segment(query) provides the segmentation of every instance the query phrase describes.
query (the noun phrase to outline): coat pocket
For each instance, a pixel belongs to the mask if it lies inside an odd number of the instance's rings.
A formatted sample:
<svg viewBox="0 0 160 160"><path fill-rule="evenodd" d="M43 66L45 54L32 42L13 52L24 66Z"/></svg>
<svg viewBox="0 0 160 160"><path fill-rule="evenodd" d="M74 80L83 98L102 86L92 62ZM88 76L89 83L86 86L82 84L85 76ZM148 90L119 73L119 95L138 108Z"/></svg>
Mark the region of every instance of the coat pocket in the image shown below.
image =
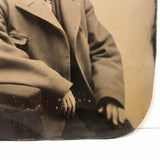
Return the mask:
<svg viewBox="0 0 160 160"><path fill-rule="evenodd" d="M21 49L25 51L27 50L27 45L29 37L27 35L20 33L14 32L10 32L9 35L12 40L17 48Z"/></svg>

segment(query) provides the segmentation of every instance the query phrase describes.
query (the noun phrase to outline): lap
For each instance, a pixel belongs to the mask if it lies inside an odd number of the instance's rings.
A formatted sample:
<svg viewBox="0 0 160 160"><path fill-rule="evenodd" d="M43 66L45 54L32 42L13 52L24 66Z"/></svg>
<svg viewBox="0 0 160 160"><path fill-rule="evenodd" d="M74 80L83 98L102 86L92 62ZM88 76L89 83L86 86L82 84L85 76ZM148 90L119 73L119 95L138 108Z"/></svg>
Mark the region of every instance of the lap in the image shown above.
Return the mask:
<svg viewBox="0 0 160 160"><path fill-rule="evenodd" d="M95 108L91 109L91 108L80 107L82 108L77 108L75 117L72 119L67 120L65 126L62 136L63 138L70 139L89 138L113 138L121 136L126 134L132 131L133 129L131 125L127 119L124 124L120 124L116 126L114 126L110 121L109 122L105 116L100 114L96 112Z"/></svg>

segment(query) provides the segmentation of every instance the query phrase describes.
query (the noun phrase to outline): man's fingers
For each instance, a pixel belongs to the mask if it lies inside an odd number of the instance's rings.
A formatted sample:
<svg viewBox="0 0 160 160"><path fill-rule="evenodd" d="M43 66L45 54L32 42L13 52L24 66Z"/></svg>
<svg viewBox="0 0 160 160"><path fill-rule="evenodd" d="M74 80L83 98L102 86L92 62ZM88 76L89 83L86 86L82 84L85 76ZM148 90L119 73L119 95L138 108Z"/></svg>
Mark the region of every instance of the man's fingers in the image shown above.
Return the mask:
<svg viewBox="0 0 160 160"><path fill-rule="evenodd" d="M110 104L109 103L106 107L106 115L108 119L111 119L112 113L112 105Z"/></svg>
<svg viewBox="0 0 160 160"><path fill-rule="evenodd" d="M73 106L72 111L72 116L73 118L75 113L76 107L76 106Z"/></svg>
<svg viewBox="0 0 160 160"><path fill-rule="evenodd" d="M72 93L73 92L69 91L67 97L68 95L68 97L70 101L71 107L72 117L75 113L76 107L76 103L75 98Z"/></svg>
<svg viewBox="0 0 160 160"><path fill-rule="evenodd" d="M67 107L67 117L68 119L71 113L72 107L71 101L70 103L70 98L68 97L66 97Z"/></svg>
<svg viewBox="0 0 160 160"><path fill-rule="evenodd" d="M113 105L112 108L112 121L114 125L118 125L118 111L117 106Z"/></svg>
<svg viewBox="0 0 160 160"><path fill-rule="evenodd" d="M69 98L70 102L72 106L72 117L75 113L76 107L76 103L75 99L73 95L72 94Z"/></svg>
<svg viewBox="0 0 160 160"><path fill-rule="evenodd" d="M72 109L72 118L74 116L76 109L76 102L74 98Z"/></svg>
<svg viewBox="0 0 160 160"><path fill-rule="evenodd" d="M106 107L106 115L108 119L111 119L114 125L118 125L119 121L121 123L124 123L126 119L126 117L124 109L119 107L119 106L116 105L112 103L108 103Z"/></svg>
<svg viewBox="0 0 160 160"><path fill-rule="evenodd" d="M64 114L63 113L64 117L66 115L68 119L70 116L72 111L72 115L74 115L76 108L76 102L74 97L71 91L69 90L63 98L63 105L62 106Z"/></svg>
<svg viewBox="0 0 160 160"><path fill-rule="evenodd" d="M123 109L119 107L118 108L119 120L121 123L125 123L123 122L127 119L126 118L125 114L124 109Z"/></svg>
<svg viewBox="0 0 160 160"><path fill-rule="evenodd" d="M101 107L98 109L98 113L103 113L104 110L103 107Z"/></svg>
<svg viewBox="0 0 160 160"><path fill-rule="evenodd" d="M70 97L69 99L71 103L72 107L71 110L72 108L72 117L75 113L76 107L76 102L74 97Z"/></svg>
<svg viewBox="0 0 160 160"><path fill-rule="evenodd" d="M65 114L67 111L67 105L68 107L67 103L66 98L63 98L63 106Z"/></svg>

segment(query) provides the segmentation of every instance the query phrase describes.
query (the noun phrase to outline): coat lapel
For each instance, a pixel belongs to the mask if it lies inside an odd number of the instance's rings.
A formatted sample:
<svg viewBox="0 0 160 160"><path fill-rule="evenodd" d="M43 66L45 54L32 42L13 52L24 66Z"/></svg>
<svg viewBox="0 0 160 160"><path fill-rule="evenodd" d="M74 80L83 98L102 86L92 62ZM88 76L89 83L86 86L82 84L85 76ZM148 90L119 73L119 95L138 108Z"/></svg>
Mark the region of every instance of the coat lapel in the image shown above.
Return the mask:
<svg viewBox="0 0 160 160"><path fill-rule="evenodd" d="M79 0L60 0L61 4L62 17L63 19L64 27L71 42L71 45L74 41L75 42L79 27L80 23L81 15L80 8L80 4ZM56 27L62 31L65 32L64 30L54 15L48 8L44 1L42 0L27 0L21 1L23 0L17 0L16 5L17 7L22 9L48 22Z"/></svg>
<svg viewBox="0 0 160 160"><path fill-rule="evenodd" d="M57 28L64 32L64 31L62 27L52 12L48 7L43 0L27 0L21 1L23 0L18 0L16 3L16 5L17 7L22 9L46 21L53 25Z"/></svg>
<svg viewBox="0 0 160 160"><path fill-rule="evenodd" d="M80 23L81 17L81 9L79 0L60 0L61 4L61 8L63 20L64 26L70 41L71 41L71 45L72 44L76 42L76 39Z"/></svg>

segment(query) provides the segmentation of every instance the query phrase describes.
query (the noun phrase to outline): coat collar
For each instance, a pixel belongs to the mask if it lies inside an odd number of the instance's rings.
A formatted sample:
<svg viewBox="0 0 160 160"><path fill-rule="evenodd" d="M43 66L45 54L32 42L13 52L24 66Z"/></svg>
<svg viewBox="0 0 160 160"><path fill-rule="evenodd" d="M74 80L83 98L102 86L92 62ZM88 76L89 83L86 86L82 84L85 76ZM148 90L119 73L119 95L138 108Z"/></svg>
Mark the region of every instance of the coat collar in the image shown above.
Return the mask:
<svg viewBox="0 0 160 160"><path fill-rule="evenodd" d="M66 31L70 37L71 38L75 38L77 34L80 23L80 5L79 0L60 0L61 2L62 15L65 29L66 29ZM59 29L64 32L64 30L54 15L48 8L43 0L27 0L21 1L23 0L17 0L16 3L16 5L17 7L22 9L48 22L53 25Z"/></svg>

